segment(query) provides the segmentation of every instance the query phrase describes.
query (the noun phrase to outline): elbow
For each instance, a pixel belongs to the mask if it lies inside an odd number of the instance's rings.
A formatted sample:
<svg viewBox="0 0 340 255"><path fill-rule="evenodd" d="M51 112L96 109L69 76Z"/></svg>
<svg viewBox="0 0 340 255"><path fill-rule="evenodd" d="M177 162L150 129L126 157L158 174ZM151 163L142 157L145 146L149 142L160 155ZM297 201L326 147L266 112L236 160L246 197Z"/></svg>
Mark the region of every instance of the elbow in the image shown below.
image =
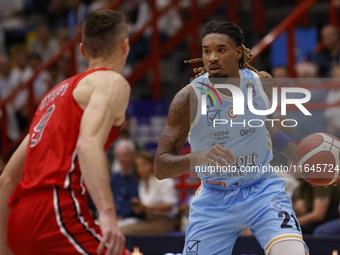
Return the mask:
<svg viewBox="0 0 340 255"><path fill-rule="evenodd" d="M163 174L161 170L159 159L156 157L154 161L154 174L158 180L162 180L166 178Z"/></svg>
<svg viewBox="0 0 340 255"><path fill-rule="evenodd" d="M158 180L162 180L165 179L165 178L162 173L156 165L155 164L154 170L154 174Z"/></svg>

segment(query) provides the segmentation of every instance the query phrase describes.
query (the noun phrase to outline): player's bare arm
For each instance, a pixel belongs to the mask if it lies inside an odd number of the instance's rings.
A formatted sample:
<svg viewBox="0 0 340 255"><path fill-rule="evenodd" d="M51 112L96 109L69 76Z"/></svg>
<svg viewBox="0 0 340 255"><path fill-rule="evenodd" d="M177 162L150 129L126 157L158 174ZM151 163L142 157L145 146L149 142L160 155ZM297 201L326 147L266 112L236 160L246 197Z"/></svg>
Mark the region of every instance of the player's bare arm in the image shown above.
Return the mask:
<svg viewBox="0 0 340 255"><path fill-rule="evenodd" d="M0 255L8 255L12 254L12 253L7 245L7 230L8 218L10 213L10 209L7 205L10 197L17 185L22 179L23 169L27 148L29 137L28 134L21 144L15 152L6 166L3 173L0 177Z"/></svg>
<svg viewBox="0 0 340 255"><path fill-rule="evenodd" d="M155 174L158 179L170 178L179 176L189 171L191 167L203 164L216 164L225 165L221 158L223 158L231 165L236 161L235 157L226 149L222 146L217 144L205 151L196 152L184 155L179 155L182 148L187 138L190 128L190 124L196 114L197 108L197 98L192 88L188 85L177 93L170 106L167 123L161 135L158 146L155 158Z"/></svg>
<svg viewBox="0 0 340 255"><path fill-rule="evenodd" d="M81 122L79 136L76 150L77 150L80 167L85 183L99 213L99 221L103 236L103 238L98 248L98 254L102 251L106 242L109 244L106 254L121 254L125 240L124 236L120 232L117 225L112 193L109 184L109 170L107 161L104 150L104 145L111 129L113 125L120 125L124 119L125 113L128 103L130 92L130 87L126 80L120 75L110 71L104 72L96 72L80 81L73 93L75 99L84 110Z"/></svg>

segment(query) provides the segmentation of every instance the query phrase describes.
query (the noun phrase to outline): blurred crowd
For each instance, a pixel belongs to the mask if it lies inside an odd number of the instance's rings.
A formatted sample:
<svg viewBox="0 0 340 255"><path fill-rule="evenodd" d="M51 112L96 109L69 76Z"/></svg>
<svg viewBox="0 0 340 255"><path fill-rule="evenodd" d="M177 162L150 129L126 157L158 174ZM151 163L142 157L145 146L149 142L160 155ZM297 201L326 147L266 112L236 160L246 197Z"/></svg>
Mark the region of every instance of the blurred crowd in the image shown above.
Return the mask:
<svg viewBox="0 0 340 255"><path fill-rule="evenodd" d="M89 12L101 8L105 8L112 4L114 0L51 0L47 1L31 0L16 0L6 1L0 0L0 100L4 99L21 84L28 81L39 67L50 60L68 41L76 36ZM175 188L175 180L169 179L160 181L156 179L153 173L153 156L143 149L143 145L130 136L129 118L127 118L122 127L120 135L107 154L111 173L111 185L120 226L124 234L163 234L178 230L185 231L185 217L188 213L189 202L183 206L179 204L178 194ZM276 66L270 71L278 83L288 86L297 86L296 84L310 84L312 97L310 102L334 104L340 103L340 88L325 89L321 87L327 78L340 79L340 33L338 28L332 25L324 25L320 32L321 50L316 50L307 54L306 58L295 66L296 80L288 80L291 76L287 66ZM312 188L308 183L289 176L287 180L297 216L304 233L321 235L328 234L340 234L340 227L338 206L340 202L340 186L327 188L321 187ZM298 141L310 134L318 132L328 132L340 138L340 105L311 111L312 117L303 115L300 111L290 111L285 118L298 119L299 128L284 130L293 141ZM46 93L57 84L70 77L70 52L66 52L56 63L39 73L33 83L33 99L36 107ZM28 87L16 95L13 101L6 103L8 139L14 141L19 138L21 132L28 129L28 100L30 95ZM126 16L130 36L139 31L149 23L152 17L151 0L126 0L119 8ZM181 0L177 6L169 9L159 20L157 24L162 42L174 35L190 17L190 0ZM166 83L180 77L184 59L191 58L187 45L180 44L166 59L162 66L162 81L166 90ZM151 42L152 28L148 27L131 47L124 74L127 77L132 74L133 68L151 52ZM150 97L150 89L146 80L142 79L134 90L138 92L136 98ZM87 67L86 61L76 50L77 72L83 72ZM169 0L156 0L156 8L162 11L171 1ZM97 215L94 204L88 196L90 209L95 219ZM201 8L213 0L199 0L198 3ZM278 159L275 163L292 164L276 155ZM4 166L4 162L0 157L0 174ZM173 91L169 95L179 88L170 86ZM292 98L300 96L292 94ZM5 113L1 112L0 118ZM184 80L188 80L188 74Z"/></svg>

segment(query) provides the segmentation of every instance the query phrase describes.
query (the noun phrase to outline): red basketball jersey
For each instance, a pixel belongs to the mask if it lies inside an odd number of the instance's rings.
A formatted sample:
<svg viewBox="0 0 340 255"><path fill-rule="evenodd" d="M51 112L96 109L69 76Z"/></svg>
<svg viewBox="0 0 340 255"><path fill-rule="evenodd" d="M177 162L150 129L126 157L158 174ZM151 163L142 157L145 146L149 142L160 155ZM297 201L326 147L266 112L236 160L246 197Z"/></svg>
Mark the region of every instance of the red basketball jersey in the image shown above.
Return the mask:
<svg viewBox="0 0 340 255"><path fill-rule="evenodd" d="M78 139L83 111L73 97L73 91L80 80L90 73L100 70L112 71L106 68L99 68L87 71L66 80L55 87L41 100L30 127L29 134L30 138L29 141L24 165L23 180L19 183L11 197L9 205L12 207L20 197L30 192L49 187L56 186L66 189L71 189L77 192L85 193L85 189L77 158L76 144ZM106 152L119 133L120 127L113 126L111 130L107 141L104 148Z"/></svg>

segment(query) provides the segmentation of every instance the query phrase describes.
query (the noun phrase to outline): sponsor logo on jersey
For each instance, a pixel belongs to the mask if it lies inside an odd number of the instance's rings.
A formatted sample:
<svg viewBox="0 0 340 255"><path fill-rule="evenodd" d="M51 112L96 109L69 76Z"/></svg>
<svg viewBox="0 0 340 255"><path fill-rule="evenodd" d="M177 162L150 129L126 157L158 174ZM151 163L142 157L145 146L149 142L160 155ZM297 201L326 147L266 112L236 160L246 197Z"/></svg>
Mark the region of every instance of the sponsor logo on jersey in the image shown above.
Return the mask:
<svg viewBox="0 0 340 255"><path fill-rule="evenodd" d="M189 240L187 241L186 250L186 254L195 255L193 254L198 254L199 249L199 245L201 241L199 240Z"/></svg>
<svg viewBox="0 0 340 255"><path fill-rule="evenodd" d="M210 110L212 111L208 111L207 114L207 122L209 126L212 126L214 122L215 119L220 119L221 116L220 115L221 110Z"/></svg>
<svg viewBox="0 0 340 255"><path fill-rule="evenodd" d="M279 210L285 209L292 210L292 207L284 204L285 203L278 202L274 202L272 206L276 209Z"/></svg>
<svg viewBox="0 0 340 255"><path fill-rule="evenodd" d="M233 106L231 106L228 110L228 117L231 119L235 119L240 115L234 115L233 112Z"/></svg>
<svg viewBox="0 0 340 255"><path fill-rule="evenodd" d="M281 201L280 200L282 201L285 200L289 200L289 198L285 196L279 196L275 195L271 198L271 202Z"/></svg>
<svg viewBox="0 0 340 255"><path fill-rule="evenodd" d="M212 139L218 141L223 141L229 138L229 131L219 131L217 132L211 132L209 138L210 139Z"/></svg>
<svg viewBox="0 0 340 255"><path fill-rule="evenodd" d="M239 130L241 137L251 134L253 134L255 132L256 128L254 127L247 129L243 129Z"/></svg>

